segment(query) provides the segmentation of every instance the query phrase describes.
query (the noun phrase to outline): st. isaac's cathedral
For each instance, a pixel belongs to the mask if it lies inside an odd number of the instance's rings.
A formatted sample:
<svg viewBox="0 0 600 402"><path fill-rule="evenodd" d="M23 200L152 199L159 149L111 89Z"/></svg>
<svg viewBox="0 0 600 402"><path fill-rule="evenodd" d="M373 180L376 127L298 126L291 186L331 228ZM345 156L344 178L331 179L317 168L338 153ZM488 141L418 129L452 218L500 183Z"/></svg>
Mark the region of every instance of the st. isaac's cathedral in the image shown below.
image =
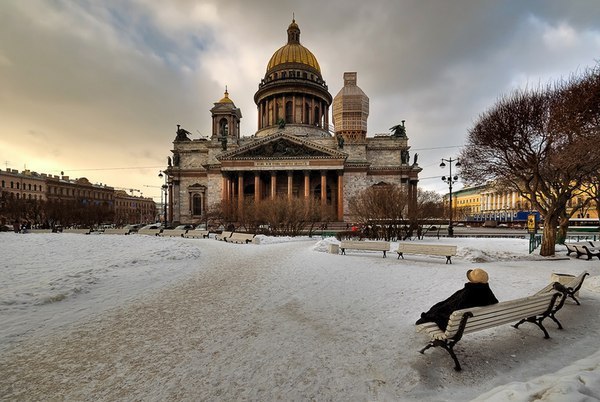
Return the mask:
<svg viewBox="0 0 600 402"><path fill-rule="evenodd" d="M258 201L283 196L317 200L322 208L332 212L338 221L351 221L348 210L348 200L363 190L374 185L391 184L405 186L412 201L416 201L418 174L422 170L417 163L417 154L410 162L408 141L404 124L394 126L391 134L367 136L367 120L369 112L369 99L357 85L357 72L344 73L344 86L334 98L329 92L317 59L312 52L300 43L300 29L294 19L287 29L287 43L272 54L254 97L258 112L257 130L252 136L242 136L240 132L241 110L237 108L226 90L222 99L215 103L210 111L212 118L211 138L190 139L190 133L178 126L168 167L165 171L168 185L168 222L198 223L211 206L223 202L230 203L233 208L242 208L246 200ZM328 119L332 108L332 126Z"/></svg>

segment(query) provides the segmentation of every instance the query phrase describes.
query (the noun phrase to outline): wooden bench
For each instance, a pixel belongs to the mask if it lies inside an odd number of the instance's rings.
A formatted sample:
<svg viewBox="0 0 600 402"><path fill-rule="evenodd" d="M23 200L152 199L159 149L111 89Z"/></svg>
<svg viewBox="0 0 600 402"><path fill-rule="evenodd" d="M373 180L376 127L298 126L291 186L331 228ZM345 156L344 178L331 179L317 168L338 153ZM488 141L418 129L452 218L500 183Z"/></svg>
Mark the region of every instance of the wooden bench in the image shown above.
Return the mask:
<svg viewBox="0 0 600 402"><path fill-rule="evenodd" d="M186 234L185 233L183 237L188 238L208 238L209 236L209 231L207 230L188 230Z"/></svg>
<svg viewBox="0 0 600 402"><path fill-rule="evenodd" d="M408 242L400 242L396 251L398 254L398 260L401 256L403 260L404 258L403 253L414 254L428 255L441 256L446 256L446 264L452 264L451 257L456 255L457 250L457 246L451 245L422 244Z"/></svg>
<svg viewBox="0 0 600 402"><path fill-rule="evenodd" d="M390 247L390 243L385 241L355 241L345 240L341 242L339 247L342 255L345 255L345 250L348 249L360 250L377 251L383 251L383 258L386 258L386 254Z"/></svg>
<svg viewBox="0 0 600 402"><path fill-rule="evenodd" d="M186 233L189 230L185 229L166 229L159 233L159 236L168 237L183 237Z"/></svg>
<svg viewBox="0 0 600 402"><path fill-rule="evenodd" d="M246 244L251 243L256 235L256 234L234 232L229 238L227 238L223 239L227 242L241 244Z"/></svg>
<svg viewBox="0 0 600 402"><path fill-rule="evenodd" d="M131 231L131 229L127 228L118 228L120 229L112 228L108 228L103 231L103 234L114 234L125 235L129 235Z"/></svg>
<svg viewBox="0 0 600 402"><path fill-rule="evenodd" d="M577 255L575 256L578 258L583 255L587 255L586 254L585 250L582 249L582 246L586 245L586 246L590 244L590 243L581 242L577 242L575 243L566 243L564 244L567 249L567 256L568 256L573 253Z"/></svg>
<svg viewBox="0 0 600 402"><path fill-rule="evenodd" d="M600 248L595 248L590 246L584 245L582 245L581 248L582 249L584 254L581 255L587 255L587 260L591 260L594 257L598 257L599 261L600 259ZM579 248L581 247L576 247Z"/></svg>
<svg viewBox="0 0 600 402"><path fill-rule="evenodd" d="M561 292L547 292L541 294L499 303L489 306L469 308L455 311L450 315L446 331L442 331L436 323L424 323L416 326L417 332L423 332L429 335L431 339L427 345L419 352L423 354L428 349L432 347L441 347L449 353L455 364L455 370L460 371L461 367L457 357L453 350L454 346L461 340L464 335L509 323L519 321L513 326L517 327L524 322L530 322L538 326L544 332L544 338L549 338L549 334L543 325L544 319L550 315L557 301L561 296Z"/></svg>
<svg viewBox="0 0 600 402"><path fill-rule="evenodd" d="M161 229L139 229L137 233L141 235L145 235L156 236L160 235Z"/></svg>
<svg viewBox="0 0 600 402"><path fill-rule="evenodd" d="M216 240L224 241L228 241L226 239L230 237L234 233L231 231L223 231L221 234L217 233L215 237Z"/></svg>
<svg viewBox="0 0 600 402"><path fill-rule="evenodd" d="M73 233L82 234L86 234L86 235L91 233L91 229L89 228L85 229L64 229L63 228L62 233Z"/></svg>

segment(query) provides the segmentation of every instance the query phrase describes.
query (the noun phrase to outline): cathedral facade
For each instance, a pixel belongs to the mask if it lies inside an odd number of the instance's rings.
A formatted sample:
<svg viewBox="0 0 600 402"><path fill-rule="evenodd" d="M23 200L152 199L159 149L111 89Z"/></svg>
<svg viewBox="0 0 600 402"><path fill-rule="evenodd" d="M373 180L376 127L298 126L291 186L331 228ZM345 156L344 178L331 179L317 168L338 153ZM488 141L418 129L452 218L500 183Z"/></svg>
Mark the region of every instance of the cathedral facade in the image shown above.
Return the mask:
<svg viewBox="0 0 600 402"><path fill-rule="evenodd" d="M367 120L369 112L369 99L357 85L357 73L349 72L344 74L344 86L335 97L331 96L317 60L311 51L300 44L300 28L293 20L287 30L288 42L276 51L268 62L265 74L254 97L258 112L257 130L250 136L242 136L240 132L241 110L236 107L227 90L222 98L211 108L212 128L210 138L190 139L191 134L178 126L166 173L168 190L168 222L198 223L211 206L225 202L236 208L241 208L248 199L258 202L265 199L283 196L317 200L323 210L328 210L339 221L351 221L348 210L348 199L374 184L391 184L405 186L413 204L416 200L419 167L415 156L410 163L408 140L403 124L393 127L393 133L367 137ZM329 121L330 109L333 123Z"/></svg>

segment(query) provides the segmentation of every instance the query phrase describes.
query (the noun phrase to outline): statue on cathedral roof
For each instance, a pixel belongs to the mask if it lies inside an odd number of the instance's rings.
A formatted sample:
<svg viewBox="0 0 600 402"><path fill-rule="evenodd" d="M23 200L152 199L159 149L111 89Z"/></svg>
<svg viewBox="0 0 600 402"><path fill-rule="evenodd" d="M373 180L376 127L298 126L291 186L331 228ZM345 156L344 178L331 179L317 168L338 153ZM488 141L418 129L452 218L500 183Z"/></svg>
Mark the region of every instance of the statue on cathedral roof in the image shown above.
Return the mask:
<svg viewBox="0 0 600 402"><path fill-rule="evenodd" d="M192 134L188 131L180 127L180 125L177 125L177 128L175 141L189 141L188 135L190 135Z"/></svg>
<svg viewBox="0 0 600 402"><path fill-rule="evenodd" d="M406 120L402 120L401 124L396 125L390 128L390 131L392 131L392 137L402 138L406 138L406 129L404 124Z"/></svg>

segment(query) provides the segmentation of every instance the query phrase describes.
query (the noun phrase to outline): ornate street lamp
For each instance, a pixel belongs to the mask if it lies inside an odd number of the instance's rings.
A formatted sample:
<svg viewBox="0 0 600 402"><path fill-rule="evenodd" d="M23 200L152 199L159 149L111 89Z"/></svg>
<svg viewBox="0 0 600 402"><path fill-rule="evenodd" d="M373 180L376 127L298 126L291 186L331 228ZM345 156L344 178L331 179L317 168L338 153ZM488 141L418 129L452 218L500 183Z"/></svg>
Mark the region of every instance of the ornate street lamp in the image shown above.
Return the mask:
<svg viewBox="0 0 600 402"><path fill-rule="evenodd" d="M442 161L440 165L441 168L445 168L446 164L443 162L448 162L449 166L449 177L442 176L442 180L448 184L449 188L449 217L448 236L453 238L453 219L452 196L452 185L458 181L458 175L452 176L452 163L455 163L455 167L460 167L461 165L458 158L454 159L451 158L447 159L441 158Z"/></svg>
<svg viewBox="0 0 600 402"><path fill-rule="evenodd" d="M167 175L165 171L163 176L163 171L159 171L158 177L162 179L164 175L164 179L165 183L162 185L161 198L161 202L163 206L164 210L163 221L166 229L167 225L167 192L168 188L167 181ZM164 193L164 203L162 203L163 197L163 191Z"/></svg>

